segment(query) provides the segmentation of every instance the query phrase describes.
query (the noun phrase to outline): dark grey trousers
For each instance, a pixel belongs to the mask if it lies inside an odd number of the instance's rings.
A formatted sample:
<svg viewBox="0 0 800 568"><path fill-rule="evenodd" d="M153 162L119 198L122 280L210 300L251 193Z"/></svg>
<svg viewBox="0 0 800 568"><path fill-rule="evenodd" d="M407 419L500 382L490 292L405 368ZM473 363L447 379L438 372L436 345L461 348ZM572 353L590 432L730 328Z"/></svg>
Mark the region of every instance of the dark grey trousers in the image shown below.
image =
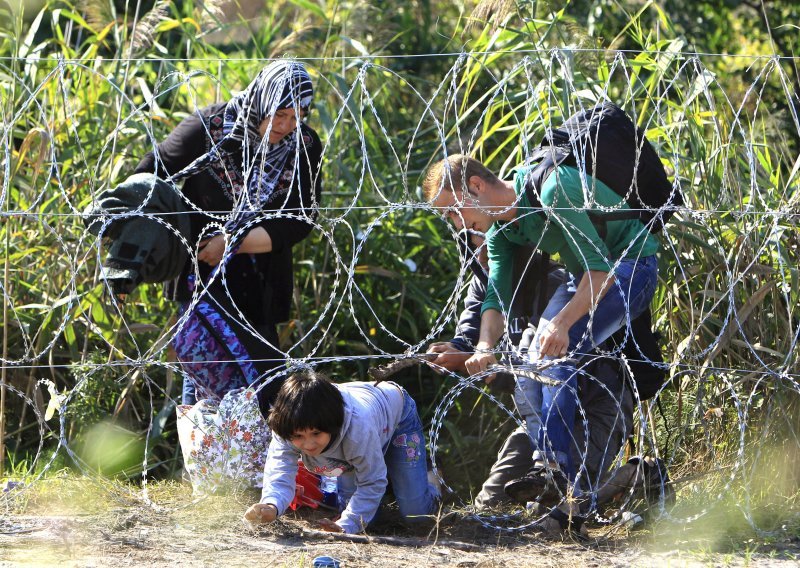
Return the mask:
<svg viewBox="0 0 800 568"><path fill-rule="evenodd" d="M630 391L616 370L604 370L594 379L583 377L579 380L579 399L586 416L586 426L580 411L576 415L576 421L574 430L575 442L572 449L572 457L580 476L581 489L585 492L595 491L632 432L633 408L633 399ZM510 502L504 491L504 487L507 482L522 476L533 466L531 442L524 428L519 427L510 434L501 448L488 476L475 500L476 507L483 508ZM588 448L585 442L585 435L588 427Z"/></svg>

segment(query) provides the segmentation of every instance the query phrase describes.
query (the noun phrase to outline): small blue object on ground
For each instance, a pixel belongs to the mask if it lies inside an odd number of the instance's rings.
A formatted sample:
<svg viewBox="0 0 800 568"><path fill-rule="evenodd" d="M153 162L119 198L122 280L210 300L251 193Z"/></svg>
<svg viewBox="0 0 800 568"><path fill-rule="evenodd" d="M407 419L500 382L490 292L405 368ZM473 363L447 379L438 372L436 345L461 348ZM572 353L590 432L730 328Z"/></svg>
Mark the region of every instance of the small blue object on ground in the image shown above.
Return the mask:
<svg viewBox="0 0 800 568"><path fill-rule="evenodd" d="M21 482L13 481L8 479L3 487L3 493L7 493L15 489L20 489L25 485Z"/></svg>
<svg viewBox="0 0 800 568"><path fill-rule="evenodd" d="M340 568L341 564L339 560L335 558L328 556L320 556L313 559L313 568Z"/></svg>

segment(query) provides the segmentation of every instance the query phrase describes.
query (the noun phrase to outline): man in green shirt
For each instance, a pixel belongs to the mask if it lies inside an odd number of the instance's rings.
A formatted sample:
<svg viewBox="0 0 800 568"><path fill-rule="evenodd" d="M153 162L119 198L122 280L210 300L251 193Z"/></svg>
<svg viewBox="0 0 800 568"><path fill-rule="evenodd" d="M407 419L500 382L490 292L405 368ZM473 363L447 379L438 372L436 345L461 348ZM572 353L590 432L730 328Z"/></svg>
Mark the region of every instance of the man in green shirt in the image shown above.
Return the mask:
<svg viewBox="0 0 800 568"><path fill-rule="evenodd" d="M513 282L513 255L515 247L529 244L551 255L557 255L572 276L554 294L542 316L529 352L531 362L547 363L541 373L549 384L519 376L515 390L515 403L525 421L534 454L535 465L527 480L542 487L553 481L579 495L580 465L570 459L576 405L577 357L589 352L619 329L626 327L650 305L657 283L657 241L639 219L610 220L597 229L590 215L629 207L624 199L603 183L570 166L559 166L542 182L539 193L540 204L531 204L525 190L532 167L517 168L513 181L501 180L481 163L464 155L453 155L429 168L422 188L426 199L457 226L487 235L489 258L489 280L482 308L480 338L474 354L464 363L471 374L483 373L497 361L494 350L506 329L505 319L518 283Z"/></svg>

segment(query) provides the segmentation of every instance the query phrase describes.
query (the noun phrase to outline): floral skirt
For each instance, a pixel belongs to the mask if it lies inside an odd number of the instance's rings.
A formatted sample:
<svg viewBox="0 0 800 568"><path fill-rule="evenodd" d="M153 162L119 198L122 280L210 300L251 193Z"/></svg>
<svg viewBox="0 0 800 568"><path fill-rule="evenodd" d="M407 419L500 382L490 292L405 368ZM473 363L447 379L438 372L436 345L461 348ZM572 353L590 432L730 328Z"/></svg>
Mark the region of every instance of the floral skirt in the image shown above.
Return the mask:
<svg viewBox="0 0 800 568"><path fill-rule="evenodd" d="M177 407L177 429L184 460L184 466L192 484L195 493L208 494L229 490L262 487L264 466L271 437L270 431L259 410L257 398L254 389L239 389L227 393L220 402L203 400L194 405L181 405Z"/></svg>

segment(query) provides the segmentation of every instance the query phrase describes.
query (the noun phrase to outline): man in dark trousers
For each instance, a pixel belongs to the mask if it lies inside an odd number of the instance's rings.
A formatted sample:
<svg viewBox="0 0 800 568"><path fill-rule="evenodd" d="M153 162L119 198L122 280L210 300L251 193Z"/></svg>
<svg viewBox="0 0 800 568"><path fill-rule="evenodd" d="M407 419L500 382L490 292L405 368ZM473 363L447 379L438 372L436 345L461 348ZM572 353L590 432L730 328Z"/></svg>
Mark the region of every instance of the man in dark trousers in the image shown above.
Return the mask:
<svg viewBox="0 0 800 568"><path fill-rule="evenodd" d="M649 231L639 211L634 211L624 197L599 179L587 177L577 166L565 163L555 166L537 182L538 164L524 164L516 169L513 180L503 180L470 156L451 155L430 167L423 182L423 194L428 202L457 227L485 233L490 262L486 294L482 305L479 339L473 354L463 363L470 374L491 377L490 367L497 364L497 344L505 337L509 310L521 283L514 278L513 263L517 249L533 245L542 252L559 256L569 273L568 281L562 283L548 302L528 352L528 361L536 370L536 376L517 372L514 398L519 415L524 419L532 447L534 466L526 475L529 484L544 488L554 484L577 498L593 489L582 475L582 461L573 461L576 448L575 420L578 413L578 380L585 375L585 359L620 329L626 333L619 348L629 344L632 321L648 311L657 286L659 242ZM577 500L568 500L568 518L577 514ZM624 216L609 219L607 209ZM639 349L635 358L649 361Z"/></svg>
<svg viewBox="0 0 800 568"><path fill-rule="evenodd" d="M576 439L575 448L586 448L585 456L573 456L590 491L599 497L598 491L607 481L610 466L631 433L634 409L632 390L626 383L626 368L615 357L589 356L578 383L578 393L588 427L584 427L583 418L579 414L574 430ZM509 311L507 351L522 361L533 336L543 308L557 288L566 280L567 274L561 266L543 258L533 247L519 247L514 258L514 280L521 283ZM431 344L427 352L438 354L430 363L455 372L466 372L464 363L472 354L479 339L481 308L486 291L487 278L485 264L479 261L482 238L462 232L462 242L473 245L467 253L473 275L465 300L465 306L458 323L455 337L448 341ZM525 428L519 427L511 433L501 448L488 476L474 503L480 509L491 507L514 500L525 501L543 498L542 492L518 482L533 466L531 443ZM632 321L632 332L638 348L629 340L622 352L635 361L629 363L631 372L640 379L662 382L665 374L659 367L642 362L638 349L646 349L647 358L655 362L663 361L651 329L649 311ZM490 384L492 389L501 392L514 392L513 375L501 373ZM549 492L559 499L558 488L550 487ZM619 492L605 490L603 497Z"/></svg>

